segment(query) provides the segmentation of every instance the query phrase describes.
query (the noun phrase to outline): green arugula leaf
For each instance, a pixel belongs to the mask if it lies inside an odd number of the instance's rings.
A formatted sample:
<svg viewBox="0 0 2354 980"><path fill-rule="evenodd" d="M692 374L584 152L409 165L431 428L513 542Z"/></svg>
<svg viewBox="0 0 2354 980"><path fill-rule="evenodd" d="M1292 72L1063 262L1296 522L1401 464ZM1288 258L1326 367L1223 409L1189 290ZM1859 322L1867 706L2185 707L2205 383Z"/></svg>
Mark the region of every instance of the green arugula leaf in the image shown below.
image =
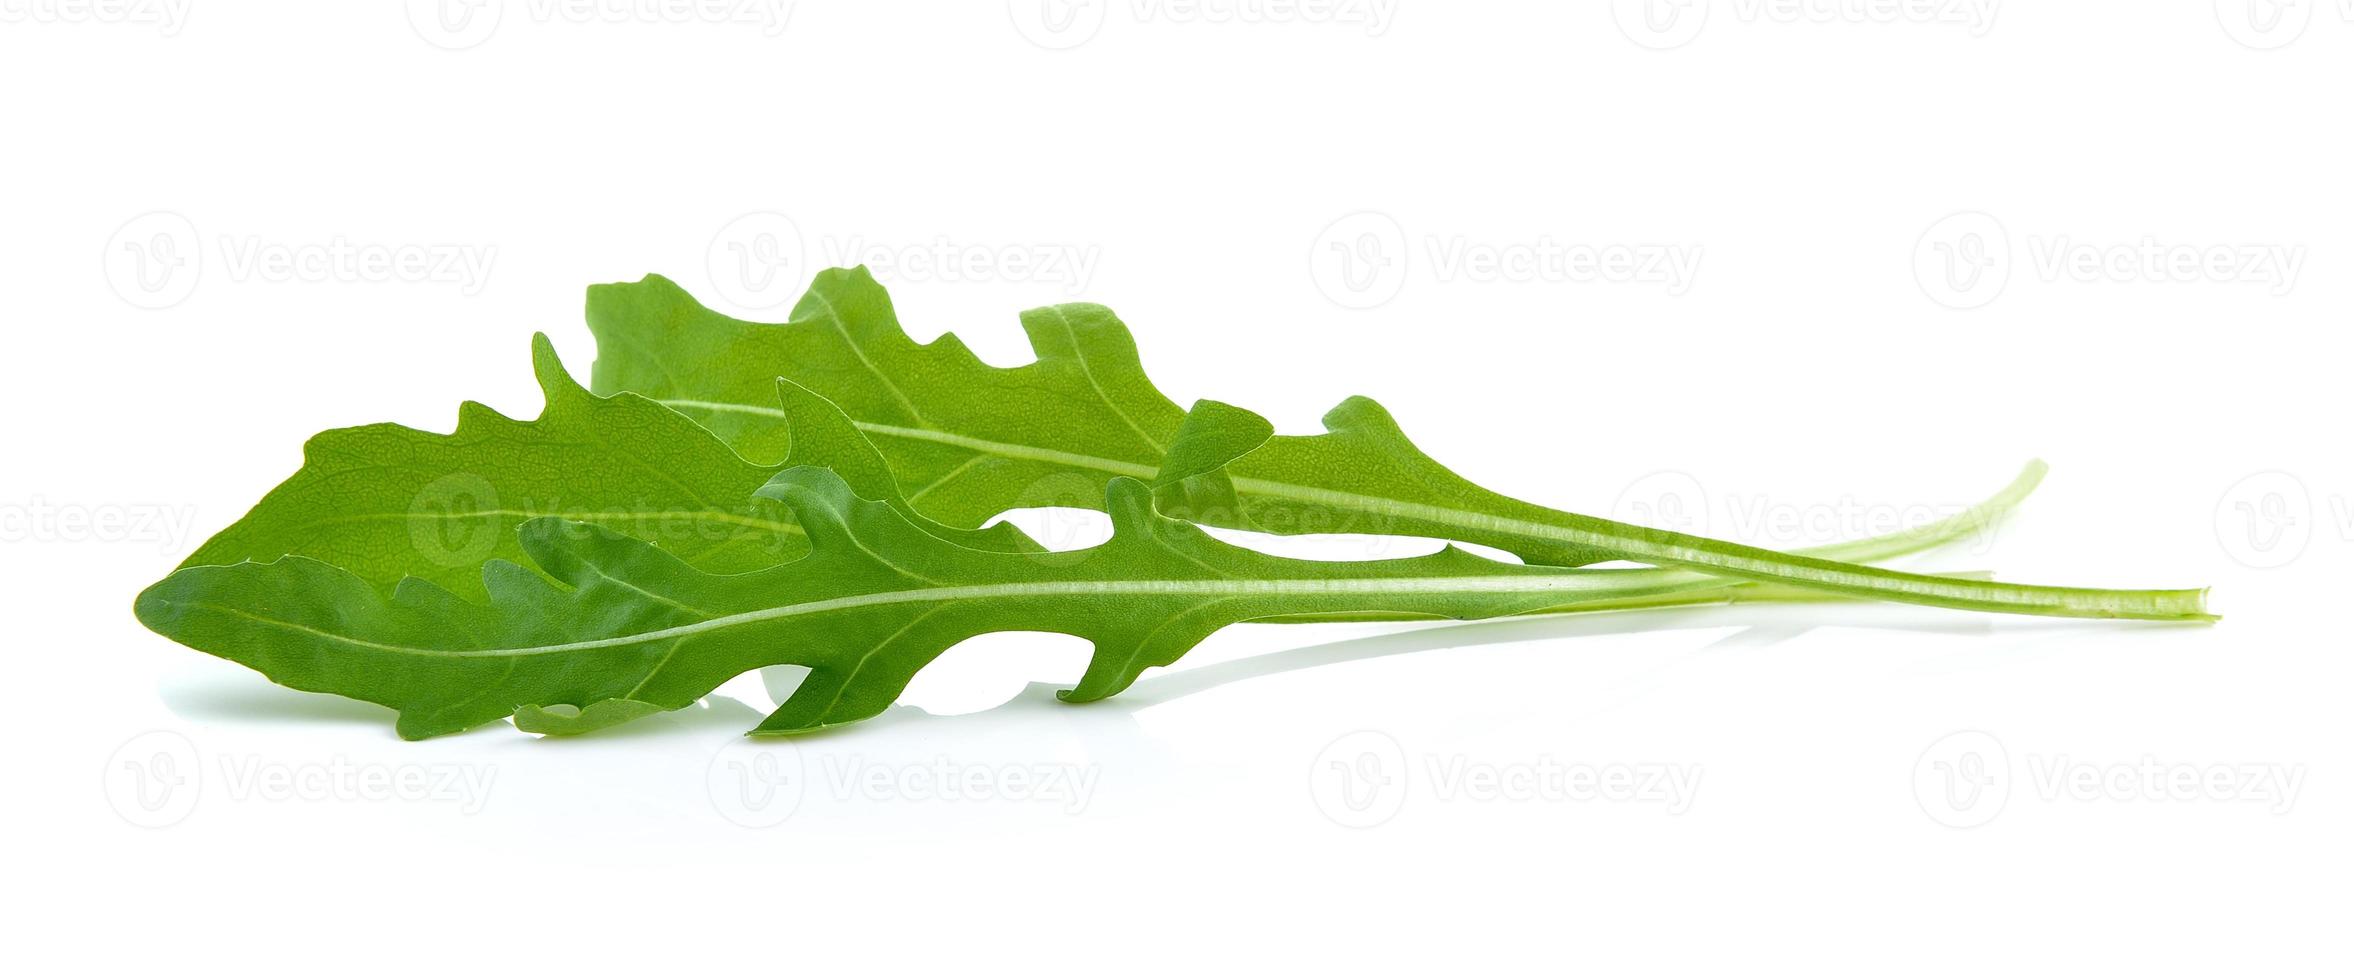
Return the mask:
<svg viewBox="0 0 2354 980"><path fill-rule="evenodd" d="M1362 562L1322 562L1273 557L1219 541L1192 524L1155 513L1149 487L1127 478L1113 481L1107 499L1115 534L1098 547L1053 556L980 551L947 542L892 504L859 497L832 470L794 466L759 491L791 508L813 549L776 567L732 575L699 570L659 547L592 524L546 517L525 521L516 538L536 570L494 558L482 567L484 604L418 578L405 580L388 597L363 577L310 557L180 569L139 596L135 612L150 629L195 648L242 663L291 688L338 694L393 707L405 739L449 733L518 713L527 729L568 734L688 705L737 674L774 664L805 664L810 675L757 732L791 733L861 720L887 709L919 669L965 637L1006 630L1058 632L1092 640L1095 654L1067 700L1092 700L1118 693L1149 667L1167 664L1225 625L1288 616L1381 615L1475 620L1583 603L1652 601L1611 572L1503 564L1453 549L1415 558Z"/></svg>
<svg viewBox="0 0 2354 980"><path fill-rule="evenodd" d="M1843 599L1823 592L1759 583L1736 583L1693 572L1665 569L1582 570L1558 603L1527 611L1533 613L1598 612L1701 604L1768 601L1801 602ZM2042 471L2032 466L1999 495L1963 513L1908 532L1833 547L1843 553L1872 558L1893 556L1946 543L1995 521L2030 493ZM638 700L626 694L575 706L568 703L519 705L514 714L516 728L549 736L587 733L677 707ZM804 389L779 382L787 404L796 404L796 455L833 440L864 441L841 414ZM1375 609L1267 615L1259 622L1388 621L1447 618L1443 614ZM182 603L199 603L224 581L233 585L257 573L232 571L215 578L199 577L180 594ZM955 540L939 526L893 500L888 504L904 521L943 541ZM322 579L337 583L337 594L349 595L349 573L331 571L321 562L308 575L309 588ZM394 596L429 594L431 587L420 581L404 582ZM874 465L870 449L829 453ZM494 582L513 577L513 565L483 571ZM1040 561L1058 563L1077 559L1022 551ZM337 610L343 600L330 597L318 609ZM239 641L229 638L213 651L234 650ZM572 613L565 609L549 609L548 615L560 618ZM784 491L764 487L763 493L776 498ZM517 584L532 596L543 592Z"/></svg>
<svg viewBox="0 0 2354 980"><path fill-rule="evenodd" d="M1533 564L1571 567L1621 559L1870 598L1985 611L2077 617L2207 621L2203 590L2106 590L1983 582L1883 570L1827 557L1795 555L1545 508L1488 491L1454 474L1414 447L1383 408L1366 398L1349 398L1325 417L1326 434L1271 436L1240 415L1187 415L1147 380L1128 330L1101 305L1070 304L1027 311L1021 318L1038 360L1011 369L986 366L953 334L919 345L901 329L884 290L862 269L822 271L785 325L750 323L713 312L663 278L591 287L587 313L600 347L591 385L599 391L635 390L695 417L749 457L778 458L790 441L764 391L776 375L801 383L839 405L884 453L913 507L948 525L969 526L1012 507L1084 504L1087 497L1061 488L1094 486L1108 476L1158 481L1164 511L1202 523L1282 534L1341 531L1416 535L1496 546Z"/></svg>
<svg viewBox="0 0 2354 980"><path fill-rule="evenodd" d="M527 519L550 516L592 520L665 548L702 570L725 573L767 567L805 552L803 534L787 509L747 493L782 468L748 464L687 418L635 394L595 397L570 379L544 335L533 338L534 368L548 407L530 423L507 418L477 403L463 406L459 430L447 436L388 424L322 432L306 446L306 465L240 520L198 549L183 566L224 565L298 555L321 559L384 588L416 576L475 600L484 597L481 566L492 559L518 563L525 558L514 529ZM841 410L806 388L778 379L771 389L778 424L770 430L789 439L788 465L825 466L843 475L855 492L905 508L884 458ZM1189 443L1213 451L1190 465L1209 470L1262 442L1272 427L1245 410L1204 402L1190 428L1205 433ZM1885 539L1888 556L1937 544L1998 516L2033 486L2030 481L1983 513ZM982 551L1034 552L1044 550L1008 524L970 531L933 523L908 512L934 535ZM1625 590L1667 594L1722 584L1695 574L1620 569ZM576 730L603 716L586 720L534 716L526 722L548 732ZM1166 468L1185 469L1184 457L1172 457Z"/></svg>
<svg viewBox="0 0 2354 980"><path fill-rule="evenodd" d="M461 406L457 430L445 435L385 423L323 432L306 443L303 468L262 499L247 515L200 546L183 567L305 556L327 561L382 587L415 576L476 599L482 597L482 564L525 558L515 527L534 517L559 517L595 522L664 548L705 571L728 573L765 568L807 552L806 540L786 508L753 494L783 467L748 463L691 420L639 395L595 396L567 375L546 336L532 341L533 363L547 406L538 420L518 422L474 401ZM841 473L860 492L882 500L899 497L886 463L837 408L804 388L770 381L767 403L793 419L791 465L822 465ZM1000 524L976 531L939 527L936 532L971 547L1009 551L1043 550L1014 527Z"/></svg>

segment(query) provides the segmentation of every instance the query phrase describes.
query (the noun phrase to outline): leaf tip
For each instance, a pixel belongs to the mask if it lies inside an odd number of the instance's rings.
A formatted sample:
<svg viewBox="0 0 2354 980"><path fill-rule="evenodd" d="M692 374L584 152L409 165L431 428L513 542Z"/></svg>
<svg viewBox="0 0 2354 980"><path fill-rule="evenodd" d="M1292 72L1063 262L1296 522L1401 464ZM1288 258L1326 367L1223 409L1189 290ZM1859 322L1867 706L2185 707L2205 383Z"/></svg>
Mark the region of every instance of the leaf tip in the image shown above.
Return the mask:
<svg viewBox="0 0 2354 980"><path fill-rule="evenodd" d="M650 273L633 282L614 282L593 284L587 287L584 305L586 322L593 334L603 338L615 332L628 333L642 332L649 325L664 324L682 313L706 309L690 293L674 281L658 274Z"/></svg>
<svg viewBox="0 0 2354 980"><path fill-rule="evenodd" d="M1273 423L1254 412L1219 401L1204 399L1196 402L1185 416L1165 455L1162 467L1151 484L1156 487L1164 487L1220 469L1265 444L1274 434Z"/></svg>
<svg viewBox="0 0 2354 980"><path fill-rule="evenodd" d="M755 496L780 502L792 510L796 520L811 537L814 544L821 536L829 539L847 532L848 513L857 497L841 476L831 469L812 465L795 465L774 476L754 492Z"/></svg>
<svg viewBox="0 0 2354 980"><path fill-rule="evenodd" d="M1359 395L1353 395L1344 399L1325 414L1321 420L1329 431L1340 432L1362 429L1370 429L1387 432L1395 432L1399 430L1394 418L1386 408L1370 397Z"/></svg>
<svg viewBox="0 0 2354 980"><path fill-rule="evenodd" d="M171 597L174 579L182 573L174 573L142 590L133 601L133 614L138 621L152 631L166 636L170 635L169 628L179 615L178 605Z"/></svg>
<svg viewBox="0 0 2354 980"><path fill-rule="evenodd" d="M544 398L551 408L560 399L589 393L568 373L553 345L552 339L544 332L534 332L531 344L533 371Z"/></svg>
<svg viewBox="0 0 2354 980"><path fill-rule="evenodd" d="M419 741L450 733L458 729L434 721L432 715L414 710L400 710L395 720L395 734L404 741Z"/></svg>
<svg viewBox="0 0 2354 980"><path fill-rule="evenodd" d="M631 294L686 295L686 290L674 281L658 273L648 272L635 281L618 281L592 284L587 288L592 300L600 296L612 296Z"/></svg>

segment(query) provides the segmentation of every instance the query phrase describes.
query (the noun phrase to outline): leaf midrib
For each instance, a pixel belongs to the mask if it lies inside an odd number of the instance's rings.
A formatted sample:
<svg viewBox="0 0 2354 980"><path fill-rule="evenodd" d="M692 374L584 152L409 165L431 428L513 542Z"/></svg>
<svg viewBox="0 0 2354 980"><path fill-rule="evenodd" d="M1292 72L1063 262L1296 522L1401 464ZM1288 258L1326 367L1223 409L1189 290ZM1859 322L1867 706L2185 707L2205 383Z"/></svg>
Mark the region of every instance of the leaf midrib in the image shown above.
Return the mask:
<svg viewBox="0 0 2354 980"><path fill-rule="evenodd" d="M1037 446L1001 442L932 429L853 420L853 426L865 433L944 444L1013 459L1065 464L1138 479L1150 479L1158 475L1157 467ZM789 414L782 409L747 404L688 399L657 399L660 403L671 408L740 413L790 420Z"/></svg>
<svg viewBox="0 0 2354 980"><path fill-rule="evenodd" d="M1393 579L1257 579L1212 581L1170 580L1094 581L1076 580L955 586L861 594L759 609L641 633L540 646L478 650L450 650L405 646L352 637L215 603L160 600L164 605L200 609L361 648L402 655L469 658L530 657L579 652L684 638L773 620L873 606L1063 596L1138 595L1302 596L1369 596L1480 593L1570 592L1594 585L1594 573L1570 571L1558 576L1507 575L1433 576Z"/></svg>
<svg viewBox="0 0 2354 980"><path fill-rule="evenodd" d="M380 521L453 520L487 517L511 517L529 519L552 517L587 522L662 520L709 518L750 528L806 536L806 531L797 525L727 512L722 510L642 511L631 510L576 512L521 510L507 508L469 511L401 512L380 512L336 515L314 519L291 527L297 531L326 525Z"/></svg>

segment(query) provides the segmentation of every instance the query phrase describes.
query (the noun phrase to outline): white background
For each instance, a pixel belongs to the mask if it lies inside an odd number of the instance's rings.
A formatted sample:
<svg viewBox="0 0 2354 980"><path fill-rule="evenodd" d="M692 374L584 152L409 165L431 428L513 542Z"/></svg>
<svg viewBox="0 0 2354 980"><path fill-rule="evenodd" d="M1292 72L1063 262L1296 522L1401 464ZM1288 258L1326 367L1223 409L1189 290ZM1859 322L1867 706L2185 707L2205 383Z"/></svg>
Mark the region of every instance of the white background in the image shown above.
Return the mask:
<svg viewBox="0 0 2354 980"><path fill-rule="evenodd" d="M1780 960L1849 975L2340 973L2346 968L2350 747L2343 603L2354 521L2345 438L2354 217L2344 126L2354 27L2344 3L1809 4L1395 3L1131 2L798 3L780 29L704 7L269 3L0 1L0 265L11 288L0 582L10 626L8 946L33 964L279 973L953 970L985 974L1467 970L1728 975ZM311 432L386 419L446 431L463 398L534 415L526 339L539 329L584 373L583 286L663 271L725 311L777 319L816 265L870 261L919 339L954 329L996 364L1025 360L1017 310L1084 297L1121 311L1167 392L1252 406L1298 432L1349 393L1380 397L1430 452L1486 485L1568 510L1645 517L1780 547L1865 535L1974 500L2039 455L2054 475L2000 537L1919 564L2063 584L2215 587L2216 628L2130 628L1859 606L1723 609L1432 629L1262 627L1229 631L1106 706L1048 704L1086 655L1068 638L1002 635L951 652L887 718L814 741L744 742L769 696L748 677L707 708L564 744L497 726L418 744L395 740L386 710L282 689L141 630L130 598L293 469ZM1056 781L1032 793L919 800L937 767ZM330 259L338 244L366 255L472 258L440 273L312 264L280 276L263 258ZM1520 262L1544 254L1677 258L1689 277ZM786 797L736 795L742 772L785 775ZM1366 541L1285 546L1376 554Z"/></svg>

